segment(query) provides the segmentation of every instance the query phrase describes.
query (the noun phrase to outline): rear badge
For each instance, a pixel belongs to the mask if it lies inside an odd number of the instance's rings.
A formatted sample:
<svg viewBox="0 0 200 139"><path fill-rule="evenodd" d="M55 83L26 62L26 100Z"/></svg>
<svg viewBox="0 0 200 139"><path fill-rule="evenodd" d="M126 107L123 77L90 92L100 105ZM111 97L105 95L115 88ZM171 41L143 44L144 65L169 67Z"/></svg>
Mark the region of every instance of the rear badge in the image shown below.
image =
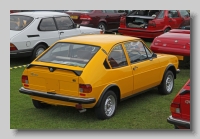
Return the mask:
<svg viewBox="0 0 200 139"><path fill-rule="evenodd" d="M55 71L54 70L54 68L50 67L49 70L51 72Z"/></svg>

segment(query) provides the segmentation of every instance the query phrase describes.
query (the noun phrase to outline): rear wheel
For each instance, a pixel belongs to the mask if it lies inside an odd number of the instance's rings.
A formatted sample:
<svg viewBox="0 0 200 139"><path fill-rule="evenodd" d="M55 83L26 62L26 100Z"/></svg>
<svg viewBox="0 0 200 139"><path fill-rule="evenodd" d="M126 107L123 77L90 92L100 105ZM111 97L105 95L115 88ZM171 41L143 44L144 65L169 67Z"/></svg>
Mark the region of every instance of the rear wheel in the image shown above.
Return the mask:
<svg viewBox="0 0 200 139"><path fill-rule="evenodd" d="M37 45L32 54L31 59L32 60L33 60L46 50L47 47L45 45L41 44Z"/></svg>
<svg viewBox="0 0 200 139"><path fill-rule="evenodd" d="M164 31L164 33L169 32L170 28L166 28Z"/></svg>
<svg viewBox="0 0 200 139"><path fill-rule="evenodd" d="M105 23L101 22L100 22L98 26L98 28L102 30L104 33L106 31L106 27Z"/></svg>
<svg viewBox="0 0 200 139"><path fill-rule="evenodd" d="M172 71L168 70L165 74L161 83L158 87L158 89L159 93L165 95L169 94L173 91L174 83L174 75Z"/></svg>
<svg viewBox="0 0 200 139"><path fill-rule="evenodd" d="M40 109L48 107L49 105L45 103L43 103L37 100L32 99L32 102L35 108Z"/></svg>
<svg viewBox="0 0 200 139"><path fill-rule="evenodd" d="M115 94L112 90L108 90L110 91L107 91L105 95L103 97L100 103L100 106L96 107L95 110L95 111L97 118L102 120L112 118L110 117L114 116L117 106L117 98Z"/></svg>

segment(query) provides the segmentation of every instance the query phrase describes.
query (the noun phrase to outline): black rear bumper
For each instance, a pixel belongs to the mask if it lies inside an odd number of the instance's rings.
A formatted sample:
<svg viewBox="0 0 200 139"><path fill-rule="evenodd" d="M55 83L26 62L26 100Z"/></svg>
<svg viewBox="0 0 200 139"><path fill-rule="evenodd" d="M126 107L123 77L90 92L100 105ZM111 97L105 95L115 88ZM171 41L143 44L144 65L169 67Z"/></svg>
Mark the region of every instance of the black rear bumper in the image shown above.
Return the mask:
<svg viewBox="0 0 200 139"><path fill-rule="evenodd" d="M95 98L86 98L74 97L66 96L55 94L44 92L35 91L35 90L26 89L23 87L22 86L19 90L19 92L25 94L33 96L37 96L39 97L52 99L57 100L63 101L76 103L83 104L90 104L95 102L96 101Z"/></svg>
<svg viewBox="0 0 200 139"><path fill-rule="evenodd" d="M171 116L170 115L167 119L167 122L171 124L173 124L177 126L181 126L186 128L189 129L190 129L190 122L178 119L176 119Z"/></svg>

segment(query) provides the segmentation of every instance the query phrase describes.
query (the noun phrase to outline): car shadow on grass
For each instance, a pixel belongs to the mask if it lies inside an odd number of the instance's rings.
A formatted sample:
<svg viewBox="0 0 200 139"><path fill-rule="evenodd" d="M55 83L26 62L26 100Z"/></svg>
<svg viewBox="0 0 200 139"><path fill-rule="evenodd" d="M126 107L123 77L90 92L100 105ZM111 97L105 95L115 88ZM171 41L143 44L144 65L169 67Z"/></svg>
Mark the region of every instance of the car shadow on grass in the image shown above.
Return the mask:
<svg viewBox="0 0 200 139"><path fill-rule="evenodd" d="M10 67L20 66L29 64L30 62L31 64L31 61L29 57L28 58L26 57L24 58L10 58Z"/></svg>

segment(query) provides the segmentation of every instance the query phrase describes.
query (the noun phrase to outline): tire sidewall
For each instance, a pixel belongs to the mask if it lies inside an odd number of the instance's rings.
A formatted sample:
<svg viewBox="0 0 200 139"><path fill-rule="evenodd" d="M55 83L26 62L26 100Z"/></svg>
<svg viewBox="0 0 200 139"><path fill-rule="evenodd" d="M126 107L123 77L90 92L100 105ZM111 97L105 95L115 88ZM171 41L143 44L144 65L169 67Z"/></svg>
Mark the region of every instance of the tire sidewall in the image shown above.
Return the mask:
<svg viewBox="0 0 200 139"><path fill-rule="evenodd" d="M163 88L162 92L164 93L161 93L166 95L172 93L174 86L174 75L172 71L168 70L165 74L162 82L162 90ZM166 82L167 78L170 74L173 78L173 85L171 90L169 91L171 92L167 91L166 86Z"/></svg>
<svg viewBox="0 0 200 139"><path fill-rule="evenodd" d="M101 22L98 24L98 27L100 30L99 26L102 25L103 25L105 29L104 32L106 31L106 27L105 23Z"/></svg>
<svg viewBox="0 0 200 139"><path fill-rule="evenodd" d="M95 111L98 118L104 120L104 119L108 119L114 116L116 111L117 105L117 99L116 95L112 90L108 90L104 95L99 106L95 108ZM106 100L109 96L113 96L115 100L115 108L113 113L111 114L113 115L107 116L105 113L105 109L104 108Z"/></svg>
<svg viewBox="0 0 200 139"><path fill-rule="evenodd" d="M34 60L36 57L36 53L39 48L44 48L44 52L46 50L46 46L41 44L40 44L36 46L32 54L31 59L32 60Z"/></svg>

